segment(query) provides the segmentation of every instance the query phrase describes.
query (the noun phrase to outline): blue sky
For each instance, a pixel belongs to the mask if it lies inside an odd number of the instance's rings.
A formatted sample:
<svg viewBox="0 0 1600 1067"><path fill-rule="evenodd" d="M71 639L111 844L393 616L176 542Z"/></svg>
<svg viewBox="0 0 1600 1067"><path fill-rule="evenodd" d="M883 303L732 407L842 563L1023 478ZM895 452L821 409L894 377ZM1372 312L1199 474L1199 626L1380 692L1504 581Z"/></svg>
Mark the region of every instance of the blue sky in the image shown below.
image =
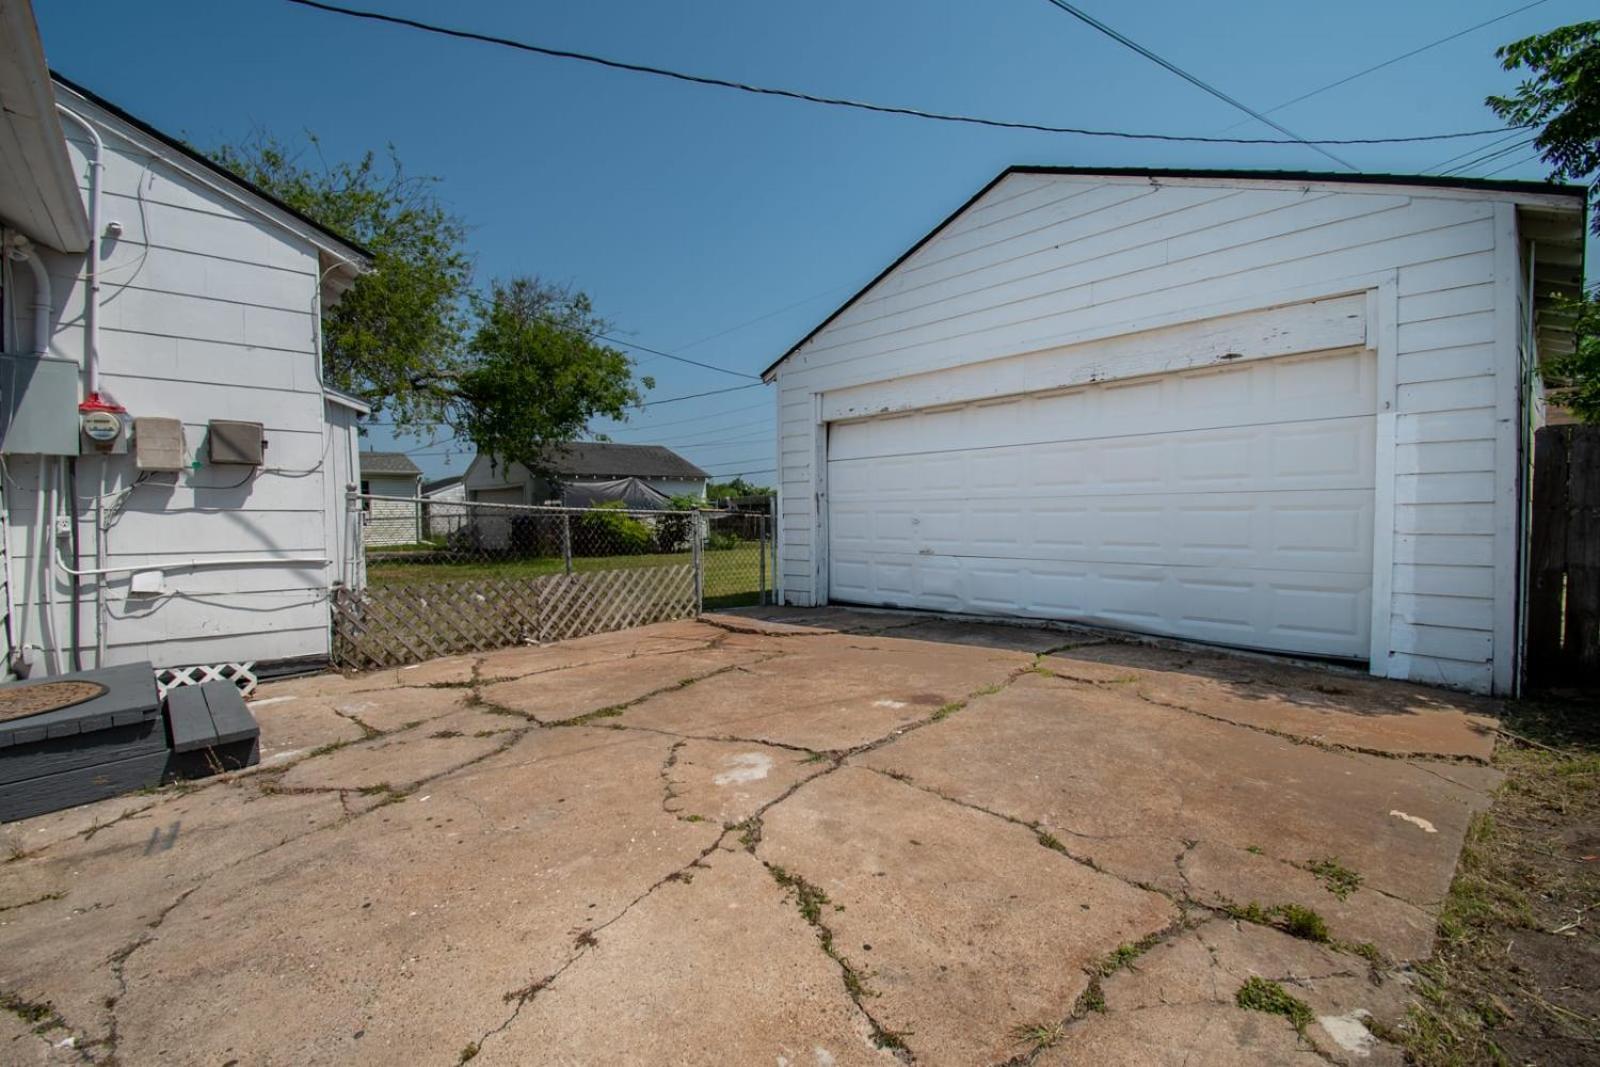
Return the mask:
<svg viewBox="0 0 1600 1067"><path fill-rule="evenodd" d="M1306 147L1168 145L961 127L683 85L328 15L273 0L34 0L51 66L158 127L208 147L260 129L286 136L314 130L331 156L394 145L412 172L439 177L441 197L469 223L478 279L531 273L586 289L619 337L755 374L1008 163L1334 169ZM882 103L1063 125L1194 134L1275 135L1041 0L825 0L783 5L734 0L671 3L619 0L532 4L500 0L348 0L351 5L647 64ZM1518 0L1348 1L1339 5L1151 0L1135 5L1083 0L1084 9L1259 111L1520 5ZM1495 45L1593 15L1584 0L1546 0L1525 12L1272 115L1303 137L1401 136L1495 126L1481 99L1514 84L1492 58ZM618 440L667 443L719 477L742 473L770 482L773 454L771 389L758 388L649 408L611 434ZM1441 162L1473 142L1341 148L1363 171L1416 172ZM464 471L470 447L373 429L369 446L407 448L430 477ZM656 377L656 399L744 384L735 377L640 355L640 372ZM1498 176L1541 179L1541 166L1529 160ZM1522 150L1488 164L1478 174L1523 159Z"/></svg>

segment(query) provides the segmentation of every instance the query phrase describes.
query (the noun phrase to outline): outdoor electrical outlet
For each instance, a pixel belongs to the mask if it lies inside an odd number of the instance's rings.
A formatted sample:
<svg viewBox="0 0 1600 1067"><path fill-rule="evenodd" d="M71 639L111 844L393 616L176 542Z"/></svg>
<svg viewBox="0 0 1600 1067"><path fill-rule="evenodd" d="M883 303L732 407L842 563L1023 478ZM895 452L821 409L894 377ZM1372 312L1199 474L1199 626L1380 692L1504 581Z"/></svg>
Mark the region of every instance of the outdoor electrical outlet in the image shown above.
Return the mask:
<svg viewBox="0 0 1600 1067"><path fill-rule="evenodd" d="M56 516L54 520L54 528L56 536L61 537L70 537L72 533L72 528L71 519L66 516Z"/></svg>

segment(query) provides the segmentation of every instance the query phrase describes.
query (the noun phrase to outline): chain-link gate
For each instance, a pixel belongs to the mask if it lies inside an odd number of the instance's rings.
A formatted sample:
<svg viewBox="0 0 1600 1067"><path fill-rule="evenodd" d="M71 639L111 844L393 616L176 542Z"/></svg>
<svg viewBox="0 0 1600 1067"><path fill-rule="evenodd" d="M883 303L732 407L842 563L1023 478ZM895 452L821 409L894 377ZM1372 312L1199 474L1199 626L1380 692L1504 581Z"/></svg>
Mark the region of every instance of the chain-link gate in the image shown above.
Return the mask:
<svg viewBox="0 0 1600 1067"><path fill-rule="evenodd" d="M356 547L333 596L333 659L343 669L370 669L416 662L432 657L550 641L696 615L701 610L767 602L775 567L770 514L764 512L643 510L611 505L580 509L351 494L345 532Z"/></svg>

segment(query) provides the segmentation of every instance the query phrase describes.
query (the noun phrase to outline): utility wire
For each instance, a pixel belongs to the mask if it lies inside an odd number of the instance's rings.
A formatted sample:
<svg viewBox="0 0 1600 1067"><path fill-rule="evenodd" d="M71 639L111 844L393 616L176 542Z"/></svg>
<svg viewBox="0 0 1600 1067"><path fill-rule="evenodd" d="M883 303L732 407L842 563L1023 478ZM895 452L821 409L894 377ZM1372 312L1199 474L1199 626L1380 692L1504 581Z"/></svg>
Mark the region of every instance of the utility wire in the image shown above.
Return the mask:
<svg viewBox="0 0 1600 1067"><path fill-rule="evenodd" d="M1549 0L1535 0L1497 16L1470 26L1311 90L1266 110L1263 114L1271 114L1293 106L1306 100L1442 45L1546 3Z"/></svg>
<svg viewBox="0 0 1600 1067"><path fill-rule="evenodd" d="M1319 144L1311 142L1210 84L1114 29L1065 0L1045 0L1054 6L1122 45L1134 51L1203 91L1299 143L1312 148L1325 157L1353 171L1361 169Z"/></svg>
<svg viewBox="0 0 1600 1067"><path fill-rule="evenodd" d="M1526 135L1524 127L1512 130L1504 136L1489 142L1480 144L1470 149L1424 168L1420 173L1426 173L1437 170L1462 159L1472 156L1517 137Z"/></svg>
<svg viewBox="0 0 1600 1067"><path fill-rule="evenodd" d="M1440 141L1502 133L1507 127L1403 137L1326 139L1307 139L1290 134L1288 139L1163 134L1058 126L930 111L910 107L872 103L788 89L769 87L618 60L583 52L553 48L505 37L452 28L409 18L313 0L283 0L287 3L357 19L389 24L435 34L688 83L818 104L943 122L1050 133L1137 140L1252 145L1369 145ZM1275 129L1283 129L1269 120L1262 120Z"/></svg>
<svg viewBox="0 0 1600 1067"><path fill-rule="evenodd" d="M1441 172L1439 176L1458 176L1511 153L1519 151L1533 143L1535 137L1526 137L1503 147L1479 155L1465 162L1461 163Z"/></svg>
<svg viewBox="0 0 1600 1067"><path fill-rule="evenodd" d="M747 384L657 400L644 402L638 406L647 408L680 401L743 390L760 386L766 383L758 380Z"/></svg>

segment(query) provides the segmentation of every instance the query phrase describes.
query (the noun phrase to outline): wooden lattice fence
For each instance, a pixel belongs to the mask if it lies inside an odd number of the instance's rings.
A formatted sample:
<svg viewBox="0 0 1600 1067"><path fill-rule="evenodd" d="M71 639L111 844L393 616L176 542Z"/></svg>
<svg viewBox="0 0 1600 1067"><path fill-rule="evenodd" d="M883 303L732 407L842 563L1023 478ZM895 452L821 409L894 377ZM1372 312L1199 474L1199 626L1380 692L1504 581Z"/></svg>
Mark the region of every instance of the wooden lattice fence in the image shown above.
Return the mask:
<svg viewBox="0 0 1600 1067"><path fill-rule="evenodd" d="M345 669L362 670L398 666L442 656L565 639L696 615L699 597L692 563L676 565L601 570L527 578L500 578L391 584L360 590L338 589L333 600L334 664Z"/></svg>

